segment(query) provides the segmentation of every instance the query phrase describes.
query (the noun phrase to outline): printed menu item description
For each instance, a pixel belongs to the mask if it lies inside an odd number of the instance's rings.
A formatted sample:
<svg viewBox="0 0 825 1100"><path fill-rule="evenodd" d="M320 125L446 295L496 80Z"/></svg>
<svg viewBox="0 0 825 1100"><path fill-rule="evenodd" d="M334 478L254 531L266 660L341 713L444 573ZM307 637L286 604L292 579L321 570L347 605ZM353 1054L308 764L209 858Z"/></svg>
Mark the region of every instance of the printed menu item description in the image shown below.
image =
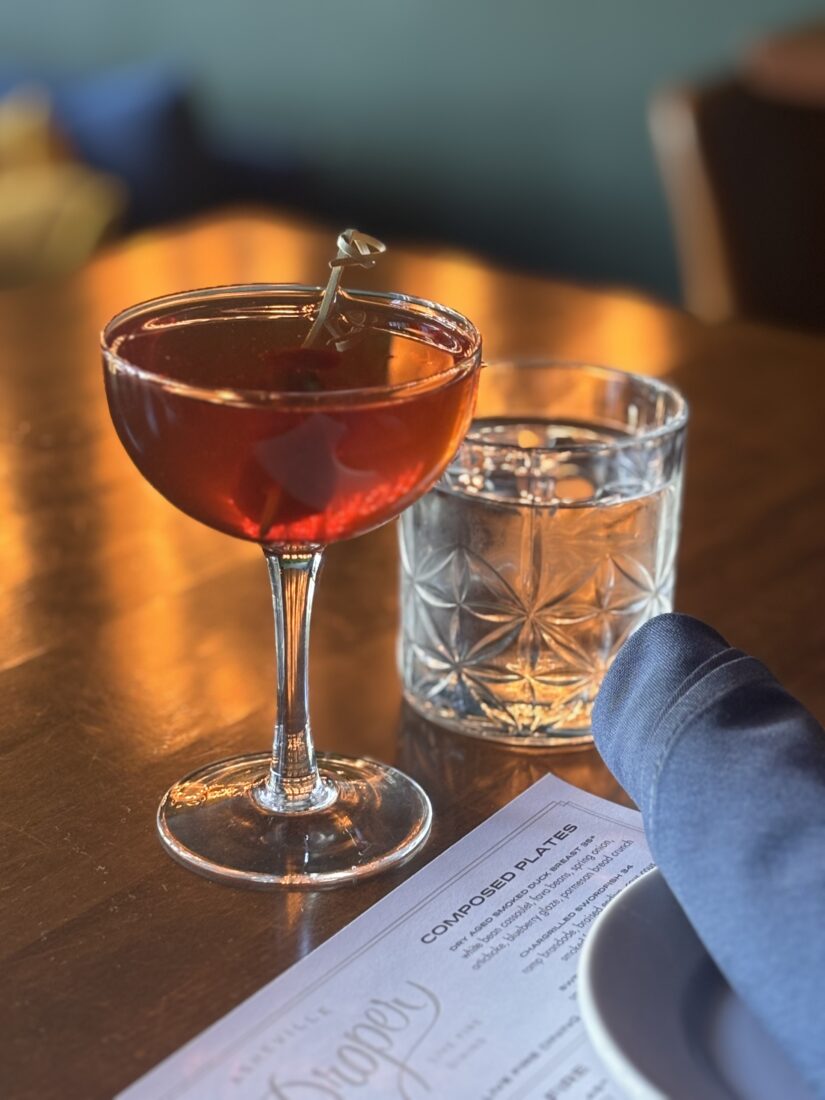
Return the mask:
<svg viewBox="0 0 825 1100"><path fill-rule="evenodd" d="M576 971L579 952L592 921L613 896L653 865L638 813L588 794L548 775L378 902L374 906L123 1092L120 1100L421 1100L617 1100L618 1095L590 1049L576 1003Z"/></svg>

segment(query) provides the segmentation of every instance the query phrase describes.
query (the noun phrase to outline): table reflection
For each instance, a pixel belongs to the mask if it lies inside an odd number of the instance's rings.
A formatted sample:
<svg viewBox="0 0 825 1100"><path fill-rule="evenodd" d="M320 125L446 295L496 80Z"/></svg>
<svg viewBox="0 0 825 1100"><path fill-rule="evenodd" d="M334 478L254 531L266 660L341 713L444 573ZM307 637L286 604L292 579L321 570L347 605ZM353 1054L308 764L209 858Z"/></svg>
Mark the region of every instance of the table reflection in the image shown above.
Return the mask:
<svg viewBox="0 0 825 1100"><path fill-rule="evenodd" d="M472 814L472 804L474 800L486 807L479 819L487 816L491 807L500 808L549 772L578 787L626 805L633 804L607 769L596 750L590 746L575 750L541 750L533 748L518 748L451 732L422 718L408 704L403 703L398 728L398 762L400 767L419 782L430 796L437 814L450 812L457 803L468 805Z"/></svg>

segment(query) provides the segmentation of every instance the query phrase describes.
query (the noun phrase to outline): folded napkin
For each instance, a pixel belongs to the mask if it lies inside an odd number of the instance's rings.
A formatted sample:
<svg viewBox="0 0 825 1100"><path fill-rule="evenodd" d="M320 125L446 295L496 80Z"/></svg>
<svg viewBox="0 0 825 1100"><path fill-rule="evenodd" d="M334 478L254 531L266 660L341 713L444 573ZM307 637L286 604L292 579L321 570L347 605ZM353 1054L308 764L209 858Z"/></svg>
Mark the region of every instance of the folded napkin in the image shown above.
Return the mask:
<svg viewBox="0 0 825 1100"><path fill-rule="evenodd" d="M689 616L669 614L650 620L624 645L604 681L593 711L593 736L605 762L642 811L647 838L659 868L705 946L734 989L771 1032L819 1096L825 1098L825 731L758 661L733 648L714 630Z"/></svg>

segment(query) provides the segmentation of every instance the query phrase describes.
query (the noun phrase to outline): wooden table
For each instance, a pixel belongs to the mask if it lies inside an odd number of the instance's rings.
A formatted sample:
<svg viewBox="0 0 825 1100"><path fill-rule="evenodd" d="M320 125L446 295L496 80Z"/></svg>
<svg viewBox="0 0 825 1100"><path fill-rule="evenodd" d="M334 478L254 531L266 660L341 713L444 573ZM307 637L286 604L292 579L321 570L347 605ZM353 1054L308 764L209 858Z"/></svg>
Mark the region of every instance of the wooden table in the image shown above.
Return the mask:
<svg viewBox="0 0 825 1100"><path fill-rule="evenodd" d="M623 797L593 751L557 755L496 748L436 730L402 710L393 652L397 616L395 536L391 527L331 550L316 606L312 653L313 713L318 745L397 761L430 791L437 815L434 836L423 854L403 871L334 893L247 892L211 883L172 863L153 832L156 801L171 781L209 760L266 746L272 716L272 630L264 565L257 549L198 526L161 500L131 466L110 426L102 390L96 333L111 313L132 302L176 289L239 281L323 281L333 239L324 231L244 213L128 241L63 283L0 295L0 843L0 1093L6 1098L101 1098L119 1090L302 956L549 769L604 796ZM825 438L825 341L752 326L707 327L638 297L513 275L455 253L398 249L362 281L444 301L471 316L485 335L487 357L537 354L598 360L675 379L693 404L678 606L708 619L734 642L765 660L820 718L825 718L825 523L822 518Z"/></svg>

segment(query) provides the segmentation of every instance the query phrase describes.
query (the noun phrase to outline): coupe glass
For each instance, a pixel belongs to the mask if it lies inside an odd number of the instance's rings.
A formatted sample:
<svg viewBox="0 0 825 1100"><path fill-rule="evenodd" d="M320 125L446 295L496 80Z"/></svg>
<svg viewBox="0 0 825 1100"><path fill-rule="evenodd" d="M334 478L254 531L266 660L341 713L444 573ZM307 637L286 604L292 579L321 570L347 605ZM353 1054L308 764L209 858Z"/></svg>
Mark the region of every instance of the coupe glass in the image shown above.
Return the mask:
<svg viewBox="0 0 825 1100"><path fill-rule="evenodd" d="M160 804L157 821L160 838L173 857L208 877L255 885L331 885L371 875L407 859L428 836L432 807L420 787L396 769L369 759L315 753L308 714L307 667L311 603L325 544L369 531L396 516L435 483L456 451L472 416L480 356L480 335L463 316L436 304L400 295L339 291L334 317L321 342L303 347L322 298L322 288L270 284L222 287L182 293L137 305L113 317L102 334L105 384L112 419L125 449L146 479L180 510L214 528L261 545L267 562L275 615L277 711L272 752L240 756L203 767L172 786Z"/></svg>

